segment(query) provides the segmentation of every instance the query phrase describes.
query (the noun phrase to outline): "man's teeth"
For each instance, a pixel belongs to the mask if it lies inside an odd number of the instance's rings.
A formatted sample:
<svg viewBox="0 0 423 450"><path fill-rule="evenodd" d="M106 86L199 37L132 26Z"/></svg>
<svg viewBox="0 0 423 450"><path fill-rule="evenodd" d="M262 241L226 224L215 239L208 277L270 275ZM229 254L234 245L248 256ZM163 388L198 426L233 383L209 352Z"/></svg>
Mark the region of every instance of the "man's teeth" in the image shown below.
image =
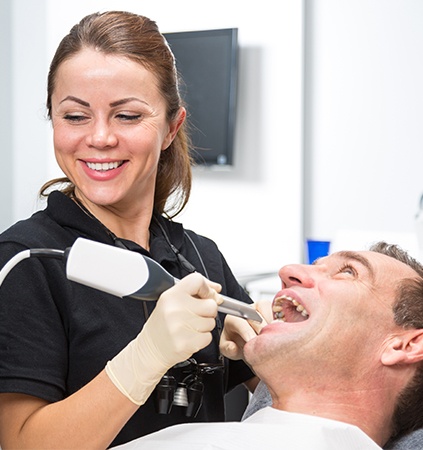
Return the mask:
<svg viewBox="0 0 423 450"><path fill-rule="evenodd" d="M279 312L274 313L274 317L276 320L280 320L285 321L285 319L283 311L279 311Z"/></svg>
<svg viewBox="0 0 423 450"><path fill-rule="evenodd" d="M86 162L86 164L91 170L102 171L106 171L118 168L122 163L122 161L114 161L116 162L112 162L106 163L107 162L101 163L96 163Z"/></svg>
<svg viewBox="0 0 423 450"><path fill-rule="evenodd" d="M283 295L275 300L273 309L274 317L277 320L286 321L285 316L285 314L282 307L282 302L285 301L291 302L296 308L297 311L300 312L303 317L308 318L309 314L303 305L299 304L296 300L289 296Z"/></svg>

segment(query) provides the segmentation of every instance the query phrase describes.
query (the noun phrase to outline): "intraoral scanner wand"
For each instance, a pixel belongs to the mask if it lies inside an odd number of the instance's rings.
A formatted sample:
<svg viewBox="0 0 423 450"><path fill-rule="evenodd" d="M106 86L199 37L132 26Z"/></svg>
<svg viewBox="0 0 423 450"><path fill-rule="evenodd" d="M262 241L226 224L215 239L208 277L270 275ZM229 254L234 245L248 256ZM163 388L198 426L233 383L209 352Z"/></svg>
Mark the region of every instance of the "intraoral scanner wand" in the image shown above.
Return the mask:
<svg viewBox="0 0 423 450"><path fill-rule="evenodd" d="M21 251L8 261L0 271L0 287L11 270L19 263L25 259L32 257L45 257L64 260L66 264L66 275L68 279L76 282L122 298L131 297L140 300L157 300L163 292L176 284L179 280L174 277L155 261L147 256L121 248L108 245L82 238L78 238L73 245L64 251L48 248L35 248ZM262 318L252 306L221 294L223 302L218 306L218 310L226 314L262 322Z"/></svg>
<svg viewBox="0 0 423 450"><path fill-rule="evenodd" d="M32 257L46 257L65 260L66 264L66 275L68 279L76 282L122 298L130 297L142 300L157 300L164 291L175 285L179 280L170 275L166 270L151 258L129 250L111 246L82 238L78 238L73 245L64 251L55 249L43 248L35 248L22 251L9 260L0 271L0 286L10 271L22 260ZM224 313L255 321L262 322L262 318L252 306L240 301L221 295L223 302L218 306L218 310Z"/></svg>
<svg viewBox="0 0 423 450"><path fill-rule="evenodd" d="M177 280L155 261L148 257L132 251L100 243L82 238L78 238L72 246L66 252L66 274L68 279L123 298L130 297L142 300L157 300L164 291L175 285ZM240 301L222 295L223 301L218 307L218 311L246 319L262 322L262 318L252 306Z"/></svg>

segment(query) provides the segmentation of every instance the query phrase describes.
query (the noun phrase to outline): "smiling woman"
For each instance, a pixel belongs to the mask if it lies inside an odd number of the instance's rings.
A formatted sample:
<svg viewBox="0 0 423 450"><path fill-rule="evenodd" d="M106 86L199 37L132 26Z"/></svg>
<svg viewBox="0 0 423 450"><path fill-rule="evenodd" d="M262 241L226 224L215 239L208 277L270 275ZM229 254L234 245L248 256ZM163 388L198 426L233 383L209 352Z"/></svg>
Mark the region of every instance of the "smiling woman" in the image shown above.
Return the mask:
<svg viewBox="0 0 423 450"><path fill-rule="evenodd" d="M191 191L191 164L189 138L185 126L186 112L180 97L174 58L164 38L153 21L145 17L126 12L114 11L86 16L62 40L53 58L48 75L47 110L52 123L55 157L65 177L47 182L40 192L49 199L46 209L14 225L0 236L0 267L22 249L39 248L67 249L80 237L125 248L148 256L163 266L174 277L181 279L192 272L199 272L189 290L176 299L164 295L156 302L121 299L69 281L60 260L30 260L21 264L8 275L0 291L0 364L0 447L5 448L62 448L65 442L70 448L102 448L123 443L173 424L195 421L225 420L224 394L240 383L256 383L254 375L244 362L223 360L218 347L224 315L217 311L218 291L249 303L250 299L238 283L214 242L189 230L171 219L185 207ZM197 378L196 368L212 367L217 369L201 375L201 407L194 417L178 405L164 412L158 405L163 388L169 381L182 382L186 376L180 369L180 363L190 366Z"/></svg>
<svg viewBox="0 0 423 450"><path fill-rule="evenodd" d="M98 89L104 92L105 84L108 80L113 92L118 86L124 90L123 82L117 75L109 72L112 65L135 82L134 89L150 90L159 95L165 104L165 117L168 124L174 123L181 128L168 145L168 152L160 157L159 174L155 191L155 208L161 213L166 211L168 216L172 210L175 215L184 207L189 198L191 179L189 148L189 140L185 130L185 115L178 89L178 76L175 69L174 58L163 37L158 31L155 23L144 17L129 13L111 12L97 16L93 21L94 15L85 17L61 43L50 66L48 81L47 111L54 123L53 97L60 81L59 73L70 62L70 70L75 69L75 65L70 61L80 59L81 65L76 68L74 85L85 76L88 83L95 83L89 85L91 96ZM132 99L131 90L121 98L116 97L111 100L110 108L118 107ZM102 58L110 63L111 67L95 67L87 56L87 52L98 59ZM90 106L89 100L80 98L73 92L66 94L86 107ZM142 96L133 100L141 102L147 101L145 113L156 114L148 105L149 96ZM120 116L122 122L136 120L139 112L132 113ZM128 69L133 64L137 64L137 70L132 73ZM172 197L173 205L168 197L176 191L180 194ZM84 120L83 116L72 118L77 121ZM71 80L66 78L65 86ZM142 80L142 75L146 76L147 80ZM109 79L114 76L114 83ZM123 20L127 21L122 25Z"/></svg>
<svg viewBox="0 0 423 450"><path fill-rule="evenodd" d="M152 211L158 165L161 152L166 151L176 135L185 118L185 111L182 107L172 120L168 122L166 102L156 86L156 76L138 63L124 57L105 54L88 47L63 63L57 71L55 89L51 97L51 116L53 125L55 154L59 165L74 186L74 196L105 225L111 229L116 229L123 215L129 219L139 216L141 211ZM143 247L148 249L148 235L126 236L121 232L121 237L136 238ZM109 214L110 207L118 212L119 216Z"/></svg>

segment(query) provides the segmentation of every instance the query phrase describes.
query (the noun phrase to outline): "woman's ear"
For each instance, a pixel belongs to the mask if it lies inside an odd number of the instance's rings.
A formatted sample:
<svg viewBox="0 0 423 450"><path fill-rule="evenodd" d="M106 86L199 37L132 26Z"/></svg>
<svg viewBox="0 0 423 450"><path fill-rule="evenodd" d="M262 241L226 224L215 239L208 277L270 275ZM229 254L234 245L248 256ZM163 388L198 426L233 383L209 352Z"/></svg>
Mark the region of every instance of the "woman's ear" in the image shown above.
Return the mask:
<svg viewBox="0 0 423 450"><path fill-rule="evenodd" d="M181 107L173 120L170 122L169 127L168 134L166 135L162 145L162 150L166 150L170 145L174 139L178 131L182 125L186 118L186 111L184 107Z"/></svg>
<svg viewBox="0 0 423 450"><path fill-rule="evenodd" d="M387 344L381 356L381 363L387 366L398 364L411 364L419 362L423 360L423 329L408 329L410 330L404 330L403 334L392 337Z"/></svg>

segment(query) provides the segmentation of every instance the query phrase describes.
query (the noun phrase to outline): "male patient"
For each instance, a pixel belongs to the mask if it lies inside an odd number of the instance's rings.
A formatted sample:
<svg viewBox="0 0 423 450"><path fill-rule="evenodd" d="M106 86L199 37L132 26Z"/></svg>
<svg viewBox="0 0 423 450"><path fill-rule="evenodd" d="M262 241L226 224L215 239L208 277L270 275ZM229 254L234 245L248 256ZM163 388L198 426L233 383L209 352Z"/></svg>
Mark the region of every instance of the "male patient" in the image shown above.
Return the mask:
<svg viewBox="0 0 423 450"><path fill-rule="evenodd" d="M256 449L262 447L284 449L375 449L384 447L390 438L423 426L423 382L423 267L397 247L381 243L368 251L335 253L310 265L288 265L279 270L282 287L272 303L273 321L261 328L256 336L248 323L242 319L227 316L221 347L223 354L234 359L243 357L267 385L272 398L272 405L258 411L243 422L188 424L171 427L122 446L126 448L219 449Z"/></svg>

